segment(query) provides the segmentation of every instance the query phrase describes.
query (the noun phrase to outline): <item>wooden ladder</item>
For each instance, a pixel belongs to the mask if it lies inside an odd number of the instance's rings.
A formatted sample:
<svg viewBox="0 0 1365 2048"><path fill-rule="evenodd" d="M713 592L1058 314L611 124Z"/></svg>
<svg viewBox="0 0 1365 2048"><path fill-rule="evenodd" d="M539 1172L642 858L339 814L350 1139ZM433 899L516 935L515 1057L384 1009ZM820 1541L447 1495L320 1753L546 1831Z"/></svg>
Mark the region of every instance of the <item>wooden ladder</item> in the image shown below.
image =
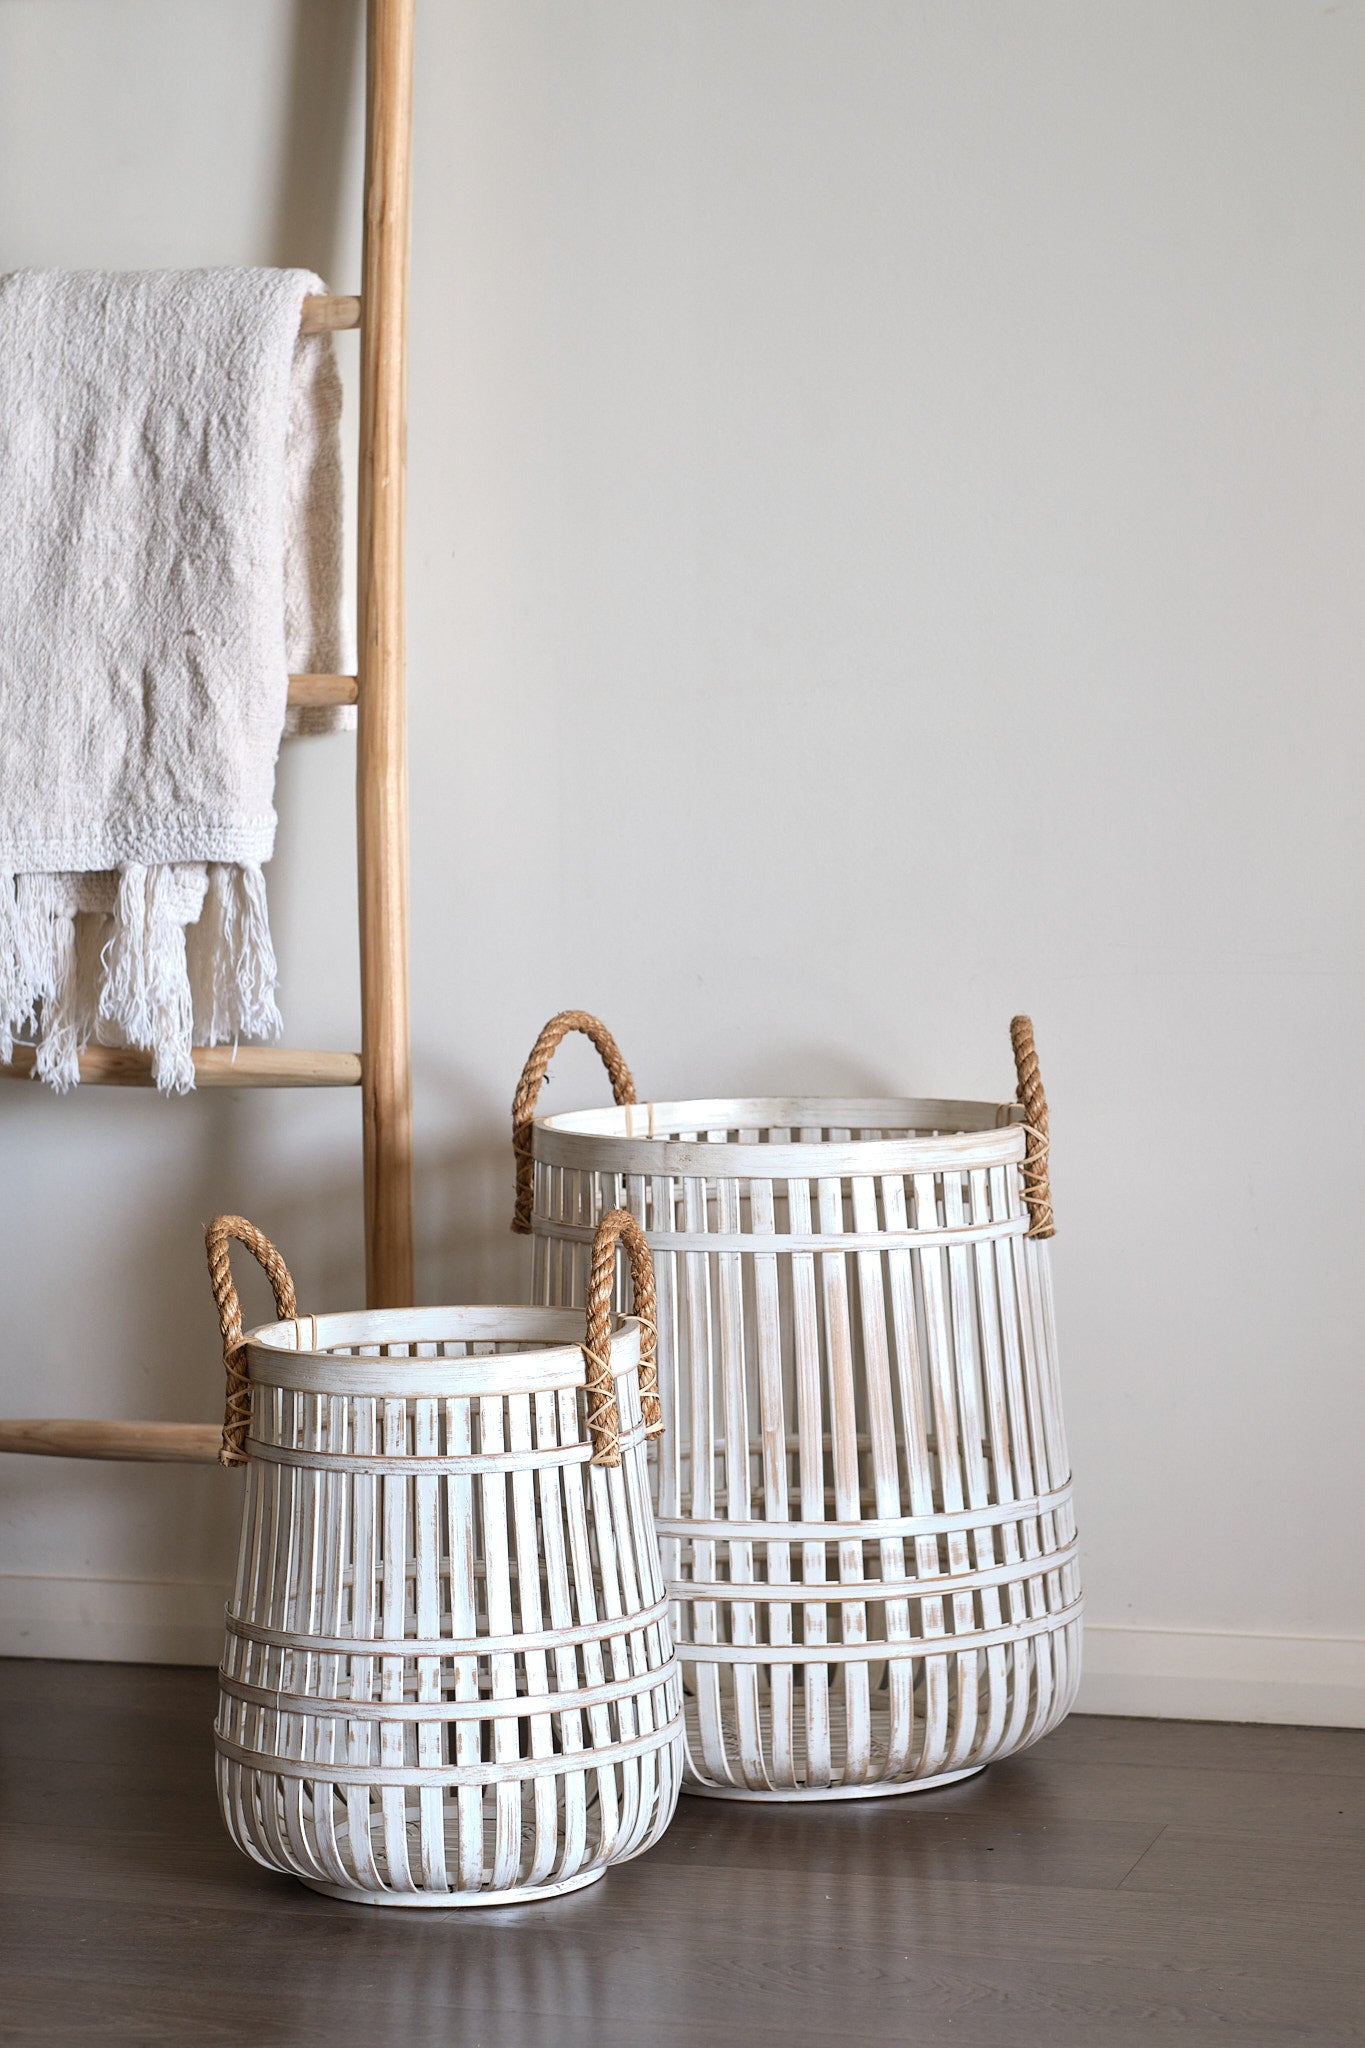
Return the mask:
<svg viewBox="0 0 1365 2048"><path fill-rule="evenodd" d="M271 1087L357 1086L361 1088L367 1297L370 1307L407 1306L413 1297L411 1130L408 994L408 863L404 588L407 306L414 0L367 0L366 136L361 296L305 299L301 332L360 330L357 675L292 675L287 700L298 706L357 705L357 819L360 940L361 1052L204 1047L194 1053L197 1086ZM52 1420L0 1420L0 1450L153 1461L217 1462L218 1425ZM150 1056L139 1051L91 1046L81 1058L81 1084L151 1086ZM29 1078L35 1061L32 1049L19 1049L0 1077Z"/></svg>

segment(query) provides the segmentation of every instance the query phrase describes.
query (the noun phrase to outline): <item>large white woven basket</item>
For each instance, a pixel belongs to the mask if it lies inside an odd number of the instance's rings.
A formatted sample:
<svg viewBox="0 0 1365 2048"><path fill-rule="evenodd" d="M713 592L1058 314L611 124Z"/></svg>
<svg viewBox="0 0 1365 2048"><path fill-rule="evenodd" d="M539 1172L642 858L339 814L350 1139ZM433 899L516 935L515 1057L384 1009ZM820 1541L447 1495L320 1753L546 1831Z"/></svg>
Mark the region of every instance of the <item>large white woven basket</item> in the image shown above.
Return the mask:
<svg viewBox="0 0 1365 2048"><path fill-rule="evenodd" d="M230 1374L223 1461L249 1467L238 1566L228 1614L216 1738L220 1803L231 1837L251 1858L337 1897L382 1905L453 1907L528 1901L578 1889L656 1842L675 1809L682 1761L681 1698L644 1466L650 1377L637 1320L608 1327L617 1237L631 1239L649 1334L648 1257L628 1216L604 1221L586 1350L582 1310L440 1308L298 1317L288 1274L273 1247L240 1218L220 1218L208 1235ZM247 1243L270 1272L281 1320L245 1336L228 1266L228 1237Z"/></svg>
<svg viewBox="0 0 1365 2048"><path fill-rule="evenodd" d="M1020 1102L767 1100L640 1103L611 1034L584 1012L564 1012L547 1026L527 1065L514 1109L519 1228L534 1234L534 1298L563 1306L581 1301L599 1216L621 1204L641 1222L656 1262L660 1388L668 1434L657 1472L658 1524L686 1689L687 1790L734 1798L853 1798L941 1784L1033 1743L1068 1712L1080 1678L1081 1600L1070 1475L1059 1394L1048 1247L1047 1116L1028 1019L1014 1020ZM553 1050L569 1029L585 1030L605 1058L618 1107L535 1119L535 1100Z"/></svg>

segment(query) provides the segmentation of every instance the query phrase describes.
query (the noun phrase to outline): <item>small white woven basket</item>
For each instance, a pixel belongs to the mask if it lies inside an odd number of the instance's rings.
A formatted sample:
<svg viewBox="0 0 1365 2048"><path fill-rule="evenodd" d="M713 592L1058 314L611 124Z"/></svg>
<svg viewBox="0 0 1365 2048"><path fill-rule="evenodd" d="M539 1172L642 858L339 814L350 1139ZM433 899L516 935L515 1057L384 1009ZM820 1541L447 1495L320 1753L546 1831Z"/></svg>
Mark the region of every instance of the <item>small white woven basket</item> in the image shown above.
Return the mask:
<svg viewBox="0 0 1365 2048"><path fill-rule="evenodd" d="M688 1755L683 1789L737 1799L834 1799L908 1791L962 1777L1037 1740L1069 1711L1080 1677L1081 1599L1070 1473L1060 1404L1048 1245L1047 1113L1028 1019L1013 1021L1020 1102L766 1100L641 1103L611 1034L586 1012L565 1012L548 1024L527 1064L514 1106L519 1228L534 1235L533 1297L562 1306L582 1300L599 1216L620 1205L640 1220L653 1253L658 1293L658 1364L667 1437L657 1472L658 1525L684 1679ZM535 1100L555 1046L574 1028L593 1038L612 1078L616 1109L534 1118Z"/></svg>
<svg viewBox="0 0 1365 2048"><path fill-rule="evenodd" d="M521 1902L573 1891L653 1845L673 1817L682 1763L681 1692L649 1499L644 1443L658 1404L651 1393L649 1260L631 1218L606 1218L597 1236L600 1277L585 1347L582 1310L439 1308L297 1316L288 1273L270 1243L241 1218L220 1218L209 1230L210 1264L223 1323L230 1389L222 1459L249 1468L238 1564L228 1618L216 1734L220 1804L233 1841L256 1861L339 1898L380 1905L452 1907ZM270 1273L281 1321L244 1336L227 1258L231 1236L248 1245ZM633 1255L642 1320L610 1321L616 1241L624 1234Z"/></svg>

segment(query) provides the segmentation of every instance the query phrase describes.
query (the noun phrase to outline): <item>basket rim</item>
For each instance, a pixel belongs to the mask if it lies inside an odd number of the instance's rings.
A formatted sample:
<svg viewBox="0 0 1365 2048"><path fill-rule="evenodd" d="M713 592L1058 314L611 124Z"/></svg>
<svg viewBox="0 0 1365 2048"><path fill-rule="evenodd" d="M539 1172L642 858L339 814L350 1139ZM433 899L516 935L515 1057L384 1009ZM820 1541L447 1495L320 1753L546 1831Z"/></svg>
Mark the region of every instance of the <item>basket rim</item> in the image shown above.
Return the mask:
<svg viewBox="0 0 1365 2048"><path fill-rule="evenodd" d="M346 1310L282 1320L252 1328L243 1339L251 1382L291 1390L334 1394L452 1398L580 1389L586 1384L583 1308L478 1304L374 1310ZM399 1357L338 1355L333 1345L498 1341L521 1339L537 1347L472 1357ZM615 1316L609 1345L613 1378L639 1370L640 1324L634 1316Z"/></svg>
<svg viewBox="0 0 1365 2048"><path fill-rule="evenodd" d="M532 1156L548 1165L631 1174L775 1179L934 1171L944 1167L1001 1165L1022 1161L1025 1151L1024 1111L1019 1104L944 1098L778 1096L645 1101L606 1108L550 1113L533 1120ZM679 1138L671 1131L746 1128L884 1130L902 1120L914 1135L763 1143Z"/></svg>

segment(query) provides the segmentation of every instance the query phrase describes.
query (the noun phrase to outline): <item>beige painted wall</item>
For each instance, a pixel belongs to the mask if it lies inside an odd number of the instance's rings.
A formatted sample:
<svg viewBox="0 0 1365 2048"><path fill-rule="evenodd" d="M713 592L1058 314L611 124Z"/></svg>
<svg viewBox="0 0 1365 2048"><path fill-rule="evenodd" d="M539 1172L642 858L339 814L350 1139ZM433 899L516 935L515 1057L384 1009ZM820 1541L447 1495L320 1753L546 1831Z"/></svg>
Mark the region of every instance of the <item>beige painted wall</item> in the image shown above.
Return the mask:
<svg viewBox="0 0 1365 2048"><path fill-rule="evenodd" d="M527 1250L507 1235L506 1102L542 1018L568 1001L603 1011L651 1094L782 1089L1008 1093L1010 1011L1033 1010L1054 1110L1058 1297L1092 1621L1086 1703L1122 1709L1365 1721L1365 1593L1360 1572L1362 1012L1361 656L1365 640L1364 8L1259 0L421 0L412 353L411 597L415 1032L422 1298L514 1298ZM303 261L357 283L358 8L344 0L4 0L0 7L0 263L111 266ZM357 1103L351 1098L50 1096L12 1087L0 1100L3 1406L11 1412L212 1418L220 1382L199 1231L214 1208L244 1207L282 1240L311 1302L358 1299ZM210 1656L235 1511L234 1482L213 1473L11 1459L0 1470L0 1649L61 1654ZM288 755L271 889L293 1042L355 1041L350 741L330 738ZM589 1055L574 1049L552 1091L560 1107L601 1096Z"/></svg>

